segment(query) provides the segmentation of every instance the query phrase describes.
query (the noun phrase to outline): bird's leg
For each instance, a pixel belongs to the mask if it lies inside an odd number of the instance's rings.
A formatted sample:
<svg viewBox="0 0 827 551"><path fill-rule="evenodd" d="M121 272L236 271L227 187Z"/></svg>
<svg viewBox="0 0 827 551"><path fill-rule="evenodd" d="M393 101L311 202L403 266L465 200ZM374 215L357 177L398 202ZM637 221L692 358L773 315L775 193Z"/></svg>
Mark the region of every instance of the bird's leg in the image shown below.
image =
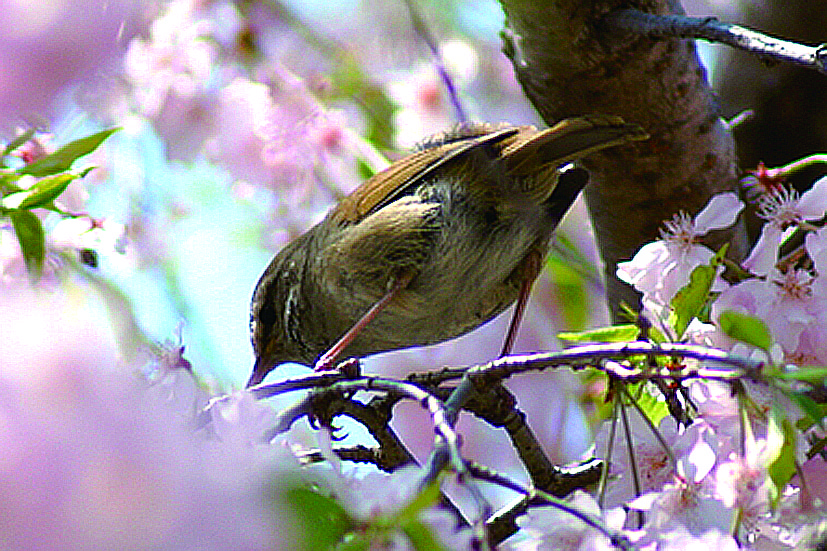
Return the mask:
<svg viewBox="0 0 827 551"><path fill-rule="evenodd" d="M538 251L534 250L527 255L523 269L523 276L519 293L512 316L506 337L499 357L505 356L511 353L521 321L522 321L533 284L541 269L542 260L542 256Z"/></svg>
<svg viewBox="0 0 827 551"><path fill-rule="evenodd" d="M334 345L317 360L314 367L314 371L323 371L330 370L337 358L343 351L370 322L387 306L400 291L407 287L414 276L414 271L406 271L394 279L390 288L384 296L372 306Z"/></svg>

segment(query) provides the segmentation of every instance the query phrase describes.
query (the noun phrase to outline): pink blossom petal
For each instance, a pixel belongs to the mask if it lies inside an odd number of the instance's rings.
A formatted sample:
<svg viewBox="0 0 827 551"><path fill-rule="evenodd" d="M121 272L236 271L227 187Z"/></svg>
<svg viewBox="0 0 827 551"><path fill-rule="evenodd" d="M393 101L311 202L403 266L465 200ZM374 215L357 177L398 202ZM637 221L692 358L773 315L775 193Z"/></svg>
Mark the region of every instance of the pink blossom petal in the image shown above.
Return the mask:
<svg viewBox="0 0 827 551"><path fill-rule="evenodd" d="M662 496L661 492L649 492L638 497L626 504L632 509L642 511L648 511L652 509L657 501Z"/></svg>
<svg viewBox="0 0 827 551"><path fill-rule="evenodd" d="M808 255L813 260L817 272L821 275L827 275L827 226L813 233L807 233L805 240L805 244Z"/></svg>
<svg viewBox="0 0 827 551"><path fill-rule="evenodd" d="M618 263L617 277L630 285L635 285L650 270L653 265L663 261L663 259L669 256L669 252L665 242L659 240L643 246L630 261Z"/></svg>
<svg viewBox="0 0 827 551"><path fill-rule="evenodd" d="M762 232L756 244L747 259L743 262L743 266L758 275L764 275L768 274L778 261L778 247L783 232L781 228L775 224L768 223L763 226Z"/></svg>
<svg viewBox="0 0 827 551"><path fill-rule="evenodd" d="M707 247L702 245L695 245L685 252L682 258L682 264L689 273L697 266L709 264L715 253Z"/></svg>
<svg viewBox="0 0 827 551"><path fill-rule="evenodd" d="M768 318L766 315L762 317L766 322L774 339L781 347L785 353L791 354L799 348L800 336L811 320L812 322L812 317L803 321L796 318L800 317L793 312L784 311L777 317Z"/></svg>
<svg viewBox="0 0 827 551"><path fill-rule="evenodd" d="M712 230L725 228L733 224L744 207L743 203L734 192L728 192L713 196L704 209L695 217L695 230L698 235L702 235Z"/></svg>
<svg viewBox="0 0 827 551"><path fill-rule="evenodd" d="M827 210L827 176L817 181L812 188L804 193L799 200L798 205L799 214L806 220L812 220L821 218Z"/></svg>
<svg viewBox="0 0 827 551"><path fill-rule="evenodd" d="M712 319L716 321L721 313L728 310L732 310L752 315L756 315L760 304L769 303L773 302L775 298L774 292L770 288L767 282L757 279L749 279L731 287L724 291L712 305Z"/></svg>
<svg viewBox="0 0 827 551"><path fill-rule="evenodd" d="M689 451L678 462L678 471L689 480L697 484L706 477L715 465L717 457L715 452L710 445L704 439L702 434L699 430L696 441Z"/></svg>
<svg viewBox="0 0 827 551"><path fill-rule="evenodd" d="M275 413L272 408L255 399L249 391L238 391L216 402L210 410L213 427L217 435L222 442L246 445L263 444L263 434L273 426Z"/></svg>

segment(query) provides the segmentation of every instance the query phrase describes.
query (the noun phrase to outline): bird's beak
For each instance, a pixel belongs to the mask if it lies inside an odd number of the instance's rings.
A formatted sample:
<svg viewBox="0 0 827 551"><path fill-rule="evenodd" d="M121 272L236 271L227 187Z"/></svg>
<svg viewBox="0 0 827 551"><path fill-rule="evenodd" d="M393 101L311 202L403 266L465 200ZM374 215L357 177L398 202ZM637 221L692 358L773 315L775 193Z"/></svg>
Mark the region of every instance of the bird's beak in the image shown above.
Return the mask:
<svg viewBox="0 0 827 551"><path fill-rule="evenodd" d="M253 371L247 383L245 388L249 388L262 382L273 366L272 363L265 360L263 362L263 357L258 357L255 362Z"/></svg>

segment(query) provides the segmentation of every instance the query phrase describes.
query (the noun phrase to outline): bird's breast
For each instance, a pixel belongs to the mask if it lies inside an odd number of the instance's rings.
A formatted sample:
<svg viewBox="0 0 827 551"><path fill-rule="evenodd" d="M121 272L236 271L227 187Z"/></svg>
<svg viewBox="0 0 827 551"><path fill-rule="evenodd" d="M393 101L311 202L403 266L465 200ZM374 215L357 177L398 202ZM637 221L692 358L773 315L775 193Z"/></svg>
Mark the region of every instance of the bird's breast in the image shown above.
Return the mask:
<svg viewBox="0 0 827 551"><path fill-rule="evenodd" d="M434 343L462 335L491 319L508 307L517 298L522 280L522 264L531 251L539 249L544 256L550 232L542 207L524 208L517 216L500 212L449 188L429 186L348 228L331 242L320 259L323 263L321 287L326 298L315 309L316 323L325 324L334 335L344 333L386 293L401 270L412 270L415 275L408 286L401 290L385 310L361 332L346 353L355 356L366 355L380 351ZM377 236L391 223L396 236L388 241Z"/></svg>

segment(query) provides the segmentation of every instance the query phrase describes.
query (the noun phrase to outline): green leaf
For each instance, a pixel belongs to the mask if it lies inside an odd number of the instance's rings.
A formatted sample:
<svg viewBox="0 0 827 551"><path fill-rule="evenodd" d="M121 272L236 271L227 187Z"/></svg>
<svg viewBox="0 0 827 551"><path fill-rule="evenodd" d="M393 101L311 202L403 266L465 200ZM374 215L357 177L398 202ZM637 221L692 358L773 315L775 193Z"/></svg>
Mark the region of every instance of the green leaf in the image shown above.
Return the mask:
<svg viewBox="0 0 827 551"><path fill-rule="evenodd" d="M45 234L41 223L38 217L28 210L17 210L9 213L19 243L22 251L29 275L35 282L41 277L45 255Z"/></svg>
<svg viewBox="0 0 827 551"><path fill-rule="evenodd" d="M11 194L3 198L2 205L7 208L15 208L21 210L30 210L36 208L46 208L50 207L55 199L64 192L67 187L73 180L77 179L77 175L68 173L43 178L38 181L28 189Z"/></svg>
<svg viewBox="0 0 827 551"><path fill-rule="evenodd" d="M4 171L0 171L0 198L8 194L19 192L23 189L16 185L16 182L20 179L20 175L13 172Z"/></svg>
<svg viewBox="0 0 827 551"><path fill-rule="evenodd" d="M662 419L669 415L667 404L659 392L655 392L651 384L644 382L629 385L628 392L654 426L658 427Z"/></svg>
<svg viewBox="0 0 827 551"><path fill-rule="evenodd" d="M371 77L366 74L363 68L349 56L337 64L330 76L333 82L331 89L332 95L330 99L335 100L346 98L357 101L361 105L365 120L365 136L367 140L381 149L394 149L394 129L393 125L394 115L398 108L385 91L383 87L376 84Z"/></svg>
<svg viewBox="0 0 827 551"><path fill-rule="evenodd" d="M768 328L764 322L758 318L750 315L735 311L728 310L719 315L718 324L719 328L727 335L735 339L757 347L768 352L773 342Z"/></svg>
<svg viewBox="0 0 827 551"><path fill-rule="evenodd" d="M53 153L37 160L32 163L21 168L17 172L21 174L29 174L38 177L48 176L68 171L77 159L92 152L106 139L119 129L113 128L73 141L65 145Z"/></svg>
<svg viewBox="0 0 827 551"><path fill-rule="evenodd" d="M416 551L441 551L445 549L434 535L431 529L419 520L419 516L422 512L438 503L440 492L440 480L435 480L422 490L403 508L387 522L387 527L391 529L398 527L406 534Z"/></svg>
<svg viewBox="0 0 827 551"><path fill-rule="evenodd" d="M678 336L682 336L691 321L698 316L707 301L716 273L716 268L709 265L697 266L691 273L689 283L676 293L671 302L672 310L668 321Z"/></svg>
<svg viewBox="0 0 827 551"><path fill-rule="evenodd" d="M639 328L633 324L623 324L598 328L580 332L562 332L557 334L558 338L565 341L577 343L594 343L631 342L638 338L639 332Z"/></svg>
<svg viewBox="0 0 827 551"><path fill-rule="evenodd" d="M294 519L298 526L302 551L313 551L321 549L330 549L340 542L346 533L354 528L355 523L344 509L333 499L300 484L283 489L280 495L281 500L295 513Z"/></svg>
<svg viewBox="0 0 827 551"><path fill-rule="evenodd" d="M408 538L413 548L417 551L445 551L446 549L435 535L430 527L417 520L412 520L402 525L402 530Z"/></svg>
<svg viewBox="0 0 827 551"><path fill-rule="evenodd" d="M545 264L549 274L549 279L566 327L575 328L582 328L587 326L588 320L590 314L587 306L589 299L585 278L576 265L568 263L566 259L553 253Z"/></svg>
<svg viewBox="0 0 827 551"><path fill-rule="evenodd" d="M729 243L724 243L719 250L715 253L714 257L710 261L710 265L714 267L725 265L725 257L729 247Z"/></svg>
<svg viewBox="0 0 827 551"><path fill-rule="evenodd" d="M24 132L19 135L6 146L2 154L2 158L7 156L30 140L37 130L34 128L30 128Z"/></svg>
<svg viewBox="0 0 827 551"><path fill-rule="evenodd" d="M779 370L767 372L776 378L783 380L792 380L804 382L817 386L822 386L827 385L827 367L821 367L803 366L794 370Z"/></svg>
<svg viewBox="0 0 827 551"><path fill-rule="evenodd" d="M806 416L797 422L797 426L803 430L813 425L822 423L827 413L827 404L820 404L802 392L795 392L782 390L785 394Z"/></svg>
<svg viewBox="0 0 827 551"><path fill-rule="evenodd" d="M416 519L421 512L437 504L440 493L440 485L438 480L430 483L427 487L422 490L403 508L393 517L392 523L404 523L410 520Z"/></svg>
<svg viewBox="0 0 827 551"><path fill-rule="evenodd" d="M83 168L78 174L78 178L83 178L87 175L93 170L99 167L96 166L90 166Z"/></svg>
<svg viewBox="0 0 827 551"><path fill-rule="evenodd" d="M768 442L776 442L775 457L771 458L768 467L768 474L774 486L773 502L777 503L781 496L785 487L796 472L795 450L796 446L796 431L788 419L784 418L779 408L773 407L770 412L767 438Z"/></svg>

